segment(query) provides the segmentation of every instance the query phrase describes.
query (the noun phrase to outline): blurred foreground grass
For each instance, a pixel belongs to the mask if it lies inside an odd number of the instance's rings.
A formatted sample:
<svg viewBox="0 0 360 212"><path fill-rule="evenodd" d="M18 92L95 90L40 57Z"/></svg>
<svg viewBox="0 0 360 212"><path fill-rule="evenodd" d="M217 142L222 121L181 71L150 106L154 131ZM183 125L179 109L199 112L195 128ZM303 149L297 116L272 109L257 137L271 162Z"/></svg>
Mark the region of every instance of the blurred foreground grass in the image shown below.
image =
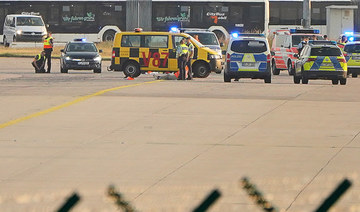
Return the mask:
<svg viewBox="0 0 360 212"><path fill-rule="evenodd" d="M5 48L4 46L0 46L0 57L33 57L38 54L42 51L42 47L22 48L19 47L15 48ZM102 42L96 44L97 48L102 50L103 52L104 53L100 53L103 58L110 59L112 54L112 42ZM64 46L55 46L52 55L52 57L60 57L60 50L64 48Z"/></svg>

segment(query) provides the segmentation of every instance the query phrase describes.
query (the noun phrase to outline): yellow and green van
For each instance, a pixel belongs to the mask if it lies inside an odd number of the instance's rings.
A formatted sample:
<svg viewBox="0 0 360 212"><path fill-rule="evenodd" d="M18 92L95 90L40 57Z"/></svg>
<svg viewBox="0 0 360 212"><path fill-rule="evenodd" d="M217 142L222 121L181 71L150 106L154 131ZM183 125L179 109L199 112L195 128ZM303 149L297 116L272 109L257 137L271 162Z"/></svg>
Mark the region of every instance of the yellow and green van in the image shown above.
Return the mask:
<svg viewBox="0 0 360 212"><path fill-rule="evenodd" d="M116 34L113 44L112 57L111 64L108 71L122 71L126 76L137 77L142 73L149 71L160 72L176 72L179 70L176 55L176 49L182 39L191 36L185 33L161 32L143 32L139 30L135 30L134 32L121 32ZM212 72L221 73L222 68L221 61L221 56L216 52L206 47L191 37L191 41L194 46L194 53L192 61L192 68L194 77L205 78Z"/></svg>

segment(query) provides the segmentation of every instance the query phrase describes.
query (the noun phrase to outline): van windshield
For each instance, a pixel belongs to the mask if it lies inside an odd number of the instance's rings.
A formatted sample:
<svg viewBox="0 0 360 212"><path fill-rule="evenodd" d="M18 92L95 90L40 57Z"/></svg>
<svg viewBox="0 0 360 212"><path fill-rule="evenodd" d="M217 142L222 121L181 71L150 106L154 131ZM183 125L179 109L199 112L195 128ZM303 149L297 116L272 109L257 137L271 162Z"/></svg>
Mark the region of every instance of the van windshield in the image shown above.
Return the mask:
<svg viewBox="0 0 360 212"><path fill-rule="evenodd" d="M209 33L199 32L194 33L194 32L189 33L185 32L188 34L192 36L193 37L195 37L195 35L198 35L199 42L206 46L207 45L219 45L217 38L215 34L210 32Z"/></svg>
<svg viewBox="0 0 360 212"><path fill-rule="evenodd" d="M231 45L231 49L233 52L242 53L259 53L266 52L267 50L267 46L265 42L264 41L252 40L239 40L237 41L233 41Z"/></svg>
<svg viewBox="0 0 360 212"><path fill-rule="evenodd" d="M41 18L39 17L17 17L17 26L44 26L44 24Z"/></svg>

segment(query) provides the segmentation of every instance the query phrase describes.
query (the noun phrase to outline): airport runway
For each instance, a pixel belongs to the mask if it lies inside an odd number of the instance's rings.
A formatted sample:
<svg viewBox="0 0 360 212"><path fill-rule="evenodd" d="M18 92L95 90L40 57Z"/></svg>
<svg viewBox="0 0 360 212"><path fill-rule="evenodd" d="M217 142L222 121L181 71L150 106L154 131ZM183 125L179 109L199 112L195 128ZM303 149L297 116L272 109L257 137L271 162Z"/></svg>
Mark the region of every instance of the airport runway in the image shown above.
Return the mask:
<svg viewBox="0 0 360 212"><path fill-rule="evenodd" d="M106 194L109 185L113 185L137 211L175 212L192 211L214 189L221 191L221 196L209 211L244 212L262 211L240 186L240 180L247 176L269 201L281 211L309 212L315 210L343 179L348 178L353 184L331 211L360 211L360 78L349 78L346 86L332 85L330 81L310 81L308 85L295 85L285 71L278 76L273 76L271 84L266 84L261 80L242 79L238 82L224 83L222 74L211 74L208 78L189 81L156 81L152 75L142 75L134 80L124 80L123 74L105 71L109 62L104 62L103 74L95 74L90 71L71 71L67 74L60 74L58 60L54 60L52 74L34 74L30 64L32 58L0 58L0 211L56 211L74 191L81 196L81 201L75 206L74 211L118 211L114 203Z"/></svg>

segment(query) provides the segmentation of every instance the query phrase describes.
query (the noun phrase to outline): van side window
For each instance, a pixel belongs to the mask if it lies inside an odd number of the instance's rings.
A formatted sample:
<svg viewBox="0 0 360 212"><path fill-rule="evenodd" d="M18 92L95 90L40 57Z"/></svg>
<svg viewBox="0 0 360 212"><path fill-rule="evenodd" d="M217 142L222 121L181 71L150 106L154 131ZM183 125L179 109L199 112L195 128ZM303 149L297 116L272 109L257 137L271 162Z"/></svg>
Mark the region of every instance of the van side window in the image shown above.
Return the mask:
<svg viewBox="0 0 360 212"><path fill-rule="evenodd" d="M276 47L283 47L285 43L286 37L285 35L277 35L276 38Z"/></svg>
<svg viewBox="0 0 360 212"><path fill-rule="evenodd" d="M141 36L139 35L123 35L122 38L121 43L121 47L140 47L141 40Z"/></svg>
<svg viewBox="0 0 360 212"><path fill-rule="evenodd" d="M168 36L166 35L145 35L144 42L144 47L155 48L168 48Z"/></svg>
<svg viewBox="0 0 360 212"><path fill-rule="evenodd" d="M173 46L174 44L173 48L176 49L178 45L179 46L180 45L180 41L185 37L182 36L173 36Z"/></svg>
<svg viewBox="0 0 360 212"><path fill-rule="evenodd" d="M11 27L15 27L15 18L14 16L11 20L10 25Z"/></svg>

